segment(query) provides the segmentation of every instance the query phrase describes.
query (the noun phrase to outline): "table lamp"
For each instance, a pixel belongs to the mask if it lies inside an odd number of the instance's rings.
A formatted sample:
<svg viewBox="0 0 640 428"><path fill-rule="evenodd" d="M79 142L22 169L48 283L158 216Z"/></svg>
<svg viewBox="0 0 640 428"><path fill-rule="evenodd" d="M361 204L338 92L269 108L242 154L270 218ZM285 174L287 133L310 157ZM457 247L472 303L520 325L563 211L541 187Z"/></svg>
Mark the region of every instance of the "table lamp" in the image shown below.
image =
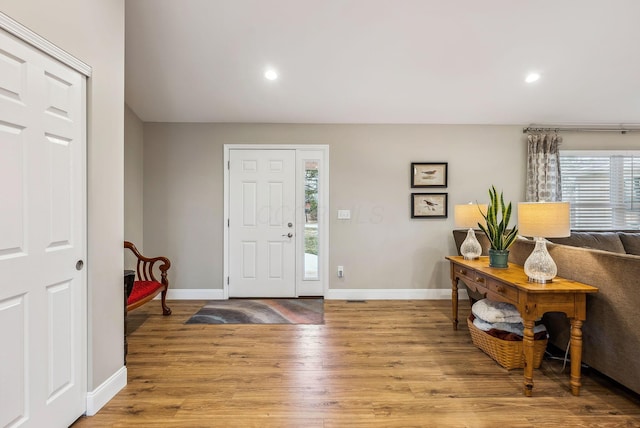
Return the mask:
<svg viewBox="0 0 640 428"><path fill-rule="evenodd" d="M535 241L535 248L524 264L524 270L530 282L543 283L550 283L557 273L557 267L547 250L545 238L566 237L570 236L570 204L566 202L527 202L518 204L518 221L519 233L524 236L533 237Z"/></svg>
<svg viewBox="0 0 640 428"><path fill-rule="evenodd" d="M465 239L461 245L460 252L466 260L471 260L476 259L482 254L482 248L475 235L474 227L477 227L478 223L484 221L483 213L487 213L487 204L475 204L471 202L467 204L457 205L454 208L454 219L456 227L469 228Z"/></svg>

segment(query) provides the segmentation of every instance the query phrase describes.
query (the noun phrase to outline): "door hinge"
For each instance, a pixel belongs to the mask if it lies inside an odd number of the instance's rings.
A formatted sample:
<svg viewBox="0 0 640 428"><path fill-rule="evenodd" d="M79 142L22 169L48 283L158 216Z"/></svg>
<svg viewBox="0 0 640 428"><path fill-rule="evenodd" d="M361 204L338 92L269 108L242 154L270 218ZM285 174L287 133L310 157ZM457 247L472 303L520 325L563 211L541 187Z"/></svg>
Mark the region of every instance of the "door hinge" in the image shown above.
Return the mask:
<svg viewBox="0 0 640 428"><path fill-rule="evenodd" d="M230 170L230 161L228 161L227 164L228 170Z"/></svg>
<svg viewBox="0 0 640 428"><path fill-rule="evenodd" d="M227 285L231 284L230 283L230 278L228 275L227 280Z"/></svg>
<svg viewBox="0 0 640 428"><path fill-rule="evenodd" d="M230 219L228 219L227 224L228 227L230 227Z"/></svg>

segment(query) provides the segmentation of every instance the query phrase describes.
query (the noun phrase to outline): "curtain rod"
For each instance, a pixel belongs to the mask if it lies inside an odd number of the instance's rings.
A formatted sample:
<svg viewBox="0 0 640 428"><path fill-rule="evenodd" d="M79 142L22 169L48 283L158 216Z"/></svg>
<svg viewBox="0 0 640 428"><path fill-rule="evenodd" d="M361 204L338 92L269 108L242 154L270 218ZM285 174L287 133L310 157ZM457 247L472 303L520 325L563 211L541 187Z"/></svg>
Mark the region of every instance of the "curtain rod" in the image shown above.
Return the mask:
<svg viewBox="0 0 640 428"><path fill-rule="evenodd" d="M590 127L546 127L531 126L523 128L523 133L536 132L614 132L624 134L631 132L639 132L640 128L626 128Z"/></svg>

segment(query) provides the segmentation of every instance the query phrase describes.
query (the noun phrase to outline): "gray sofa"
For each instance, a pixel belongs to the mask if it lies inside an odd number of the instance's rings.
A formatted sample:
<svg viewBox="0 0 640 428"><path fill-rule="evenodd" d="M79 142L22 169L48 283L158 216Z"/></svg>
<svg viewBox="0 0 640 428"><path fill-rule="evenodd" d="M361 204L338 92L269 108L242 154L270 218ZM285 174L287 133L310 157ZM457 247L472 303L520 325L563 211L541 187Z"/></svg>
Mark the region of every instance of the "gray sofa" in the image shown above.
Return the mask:
<svg viewBox="0 0 640 428"><path fill-rule="evenodd" d="M558 266L558 275L597 287L600 292L587 296L587 319L583 326L583 363L611 378L635 392L640 393L640 231L608 232L582 232L573 232L569 238L551 239L547 246L550 254ZM569 322L564 314L548 313L542 318L550 334L549 342L564 351L569 341ZM522 266L534 247L533 241L519 237L510 249L509 262ZM466 230L455 230L453 234L459 252L460 246L466 235ZM487 254L489 244L482 232L476 231L477 237L483 247L483 255ZM470 293L471 298L480 298Z"/></svg>

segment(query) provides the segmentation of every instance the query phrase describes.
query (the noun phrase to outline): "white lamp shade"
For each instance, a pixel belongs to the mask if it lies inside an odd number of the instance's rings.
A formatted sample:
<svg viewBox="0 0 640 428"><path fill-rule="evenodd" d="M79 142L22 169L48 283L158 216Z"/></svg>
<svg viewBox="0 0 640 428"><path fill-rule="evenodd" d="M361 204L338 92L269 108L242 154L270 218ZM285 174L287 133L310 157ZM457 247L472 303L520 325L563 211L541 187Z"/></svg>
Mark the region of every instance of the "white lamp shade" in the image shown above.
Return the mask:
<svg viewBox="0 0 640 428"><path fill-rule="evenodd" d="M524 202L518 204L518 230L521 235L531 237L557 238L570 236L570 206L569 202Z"/></svg>
<svg viewBox="0 0 640 428"><path fill-rule="evenodd" d="M487 204L480 204L470 203L468 204L456 205L454 208L454 221L456 227L467 228L473 228L477 227L478 223L484 223L484 218L482 214L487 212Z"/></svg>

